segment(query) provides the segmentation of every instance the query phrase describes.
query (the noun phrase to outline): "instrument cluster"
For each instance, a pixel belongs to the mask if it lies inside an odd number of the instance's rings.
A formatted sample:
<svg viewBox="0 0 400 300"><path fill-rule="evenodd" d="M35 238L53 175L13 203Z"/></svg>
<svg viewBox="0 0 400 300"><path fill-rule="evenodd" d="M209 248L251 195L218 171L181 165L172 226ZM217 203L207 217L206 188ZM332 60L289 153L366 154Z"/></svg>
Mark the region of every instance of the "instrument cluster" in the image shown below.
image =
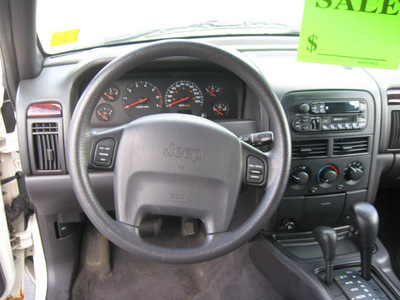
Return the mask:
<svg viewBox="0 0 400 300"><path fill-rule="evenodd" d="M110 127L124 124L143 116L161 113L179 113L196 115L210 119L239 119L239 104L243 95L243 84L238 78L230 74L214 72L210 73L206 72L186 73L169 73L132 75L112 83L103 93L93 114L91 125L95 127Z"/></svg>

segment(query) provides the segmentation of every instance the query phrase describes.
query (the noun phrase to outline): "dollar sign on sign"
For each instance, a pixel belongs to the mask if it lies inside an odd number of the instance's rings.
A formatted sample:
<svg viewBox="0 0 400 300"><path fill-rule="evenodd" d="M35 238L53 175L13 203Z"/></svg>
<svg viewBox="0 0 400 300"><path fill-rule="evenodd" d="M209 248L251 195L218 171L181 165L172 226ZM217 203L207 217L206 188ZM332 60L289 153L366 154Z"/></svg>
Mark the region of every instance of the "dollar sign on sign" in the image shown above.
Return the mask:
<svg viewBox="0 0 400 300"><path fill-rule="evenodd" d="M318 40L318 37L314 34L313 34L308 37L308 42L310 43L310 47L307 47L307 50L311 53L317 49L317 45L316 40Z"/></svg>

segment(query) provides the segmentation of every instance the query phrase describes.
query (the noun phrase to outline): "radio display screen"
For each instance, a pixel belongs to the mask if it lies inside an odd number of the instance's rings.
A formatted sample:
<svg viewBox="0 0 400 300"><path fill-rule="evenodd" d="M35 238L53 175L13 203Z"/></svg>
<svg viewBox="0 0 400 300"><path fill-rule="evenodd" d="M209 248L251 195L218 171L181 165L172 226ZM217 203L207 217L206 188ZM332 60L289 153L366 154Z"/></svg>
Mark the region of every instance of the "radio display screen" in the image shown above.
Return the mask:
<svg viewBox="0 0 400 300"><path fill-rule="evenodd" d="M326 113L335 113L354 112L359 112L360 110L360 101L348 101L344 102L327 102L325 103L325 107Z"/></svg>

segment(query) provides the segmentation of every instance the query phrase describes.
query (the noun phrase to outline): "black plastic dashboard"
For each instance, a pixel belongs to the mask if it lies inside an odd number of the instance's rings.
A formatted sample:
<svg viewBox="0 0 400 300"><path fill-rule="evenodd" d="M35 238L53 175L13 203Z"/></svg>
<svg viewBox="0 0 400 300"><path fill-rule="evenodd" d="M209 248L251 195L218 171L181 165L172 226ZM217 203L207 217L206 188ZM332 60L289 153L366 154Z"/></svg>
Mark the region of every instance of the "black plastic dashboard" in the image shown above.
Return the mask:
<svg viewBox="0 0 400 300"><path fill-rule="evenodd" d="M396 176L396 167L399 163L396 149L388 149L391 132L393 112L400 111L399 104L387 105L387 91L400 87L400 73L395 71L368 70L297 62L296 57L298 40L294 37L272 37L238 38L211 38L206 41L225 48L251 64L262 73L282 103L288 117L292 132L293 148L303 152L298 156L294 155L292 162L292 175L298 171L307 170L308 176L307 184L298 184L291 178L281 205L278 210L276 224L268 230L281 231L293 231L293 227L287 226L294 222L295 231L307 230L322 220L333 226L346 223L344 212L347 206L354 201L373 201L382 175L389 170ZM18 127L23 171L27 174L27 188L38 210L45 214L65 214L81 212L71 187L63 152L59 152L61 163L61 170L36 170L31 139L36 133L32 131L32 124L57 124L59 143L62 151L67 143L68 128L75 105L86 86L102 67L114 57L138 47L137 44L96 49L46 58L41 74L35 79L22 81L19 87L17 101ZM143 88L145 81L158 89L160 98L158 110L137 108L147 113L168 113L170 108L179 104L169 105L188 96L166 102L167 90L181 81L194 83L203 96L201 108L179 109L181 113L192 113L212 119L240 135L269 129L268 112L261 107L259 101L240 79L222 69L203 61L191 60L187 58L173 58L142 67L109 85L118 87L120 93L114 102L100 98L98 105L109 104L115 109L109 121L93 115L92 126L100 130L129 122L139 116L123 108L148 97L136 96L124 104L123 97L129 86L136 83ZM332 130L322 130L322 123L320 129L313 131L296 130L293 126L297 114L306 118L307 127L317 117L322 118L322 114L304 113L297 111L299 104L325 103L331 101L347 101L351 99L359 101L367 105L367 112L352 112L347 116L331 119ZM113 209L112 172L92 172L91 179L102 204L108 209ZM56 102L62 107L62 116L37 119L27 117L27 111L32 104ZM362 139L365 147L362 153L334 153L335 142L345 141L344 150L349 139ZM337 179L332 183L322 182L318 175L323 167L331 165L337 169ZM322 142L326 145L326 153L318 155L308 155L309 147L303 143ZM219 101L229 105L229 112L222 117L212 108ZM363 173L360 179L348 180L351 167L360 167L362 165ZM220 91L217 100L206 90L215 91ZM362 128L346 127L360 122ZM359 114L364 114L366 120L358 122Z"/></svg>

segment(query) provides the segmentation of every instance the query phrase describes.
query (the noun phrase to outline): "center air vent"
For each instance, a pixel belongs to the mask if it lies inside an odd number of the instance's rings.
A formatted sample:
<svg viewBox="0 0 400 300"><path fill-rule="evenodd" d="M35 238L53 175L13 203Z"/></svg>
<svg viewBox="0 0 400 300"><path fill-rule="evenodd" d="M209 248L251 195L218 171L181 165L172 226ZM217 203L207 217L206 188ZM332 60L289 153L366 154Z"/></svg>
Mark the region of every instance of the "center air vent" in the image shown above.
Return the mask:
<svg viewBox="0 0 400 300"><path fill-rule="evenodd" d="M304 141L292 141L292 157L308 157L321 156L325 156L329 153L327 153L328 146L327 140L308 140Z"/></svg>
<svg viewBox="0 0 400 300"><path fill-rule="evenodd" d="M367 137L361 137L359 138L346 138L334 139L333 151L333 155L341 155L354 154L367 153L368 151L369 138Z"/></svg>
<svg viewBox="0 0 400 300"><path fill-rule="evenodd" d="M34 150L35 162L37 170L46 171L59 170L61 169L61 165L59 157L59 142L58 123L32 123L33 146Z"/></svg>

